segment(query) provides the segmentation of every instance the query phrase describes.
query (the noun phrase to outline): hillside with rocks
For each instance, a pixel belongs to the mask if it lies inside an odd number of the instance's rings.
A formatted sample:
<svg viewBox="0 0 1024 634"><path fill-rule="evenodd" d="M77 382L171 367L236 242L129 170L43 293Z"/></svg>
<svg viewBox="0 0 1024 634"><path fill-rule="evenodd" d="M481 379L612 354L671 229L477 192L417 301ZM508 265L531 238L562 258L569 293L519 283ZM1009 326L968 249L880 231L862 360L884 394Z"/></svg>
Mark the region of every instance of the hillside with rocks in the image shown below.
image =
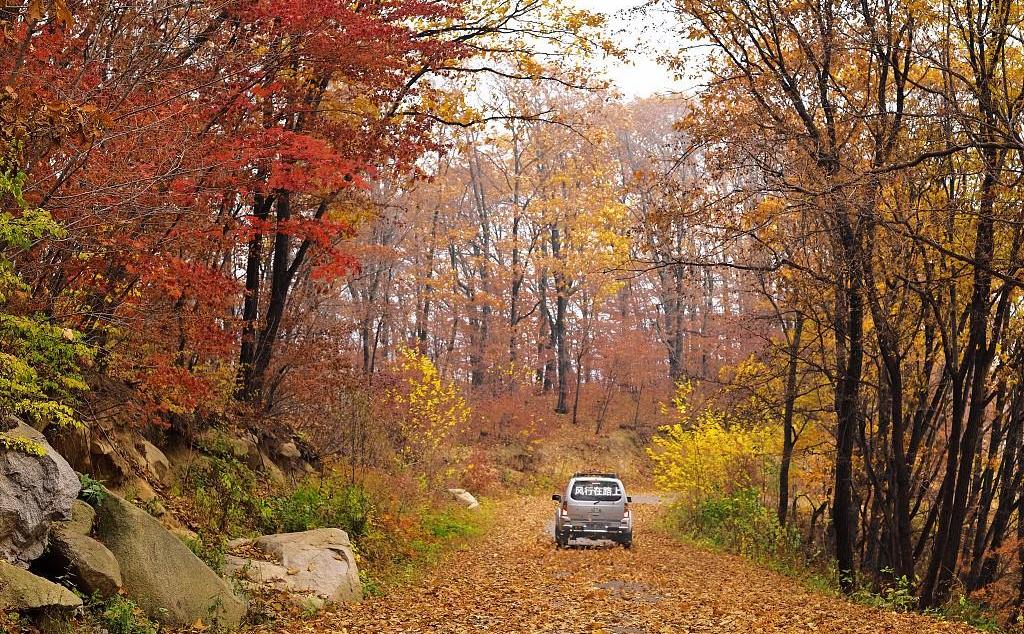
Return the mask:
<svg viewBox="0 0 1024 634"><path fill-rule="evenodd" d="M39 431L13 418L8 437L32 442L31 450L6 450L0 458L0 516L5 530L0 545L0 616L0 624L12 631L49 631L46 623L64 623L78 632L106 632L120 618L142 632L153 626L163 632L258 630L265 621L274 632L309 613L342 614L345 606L388 588L404 587L411 564L430 568L437 557L487 530L503 530L471 492L461 488L442 489L406 511L405 519L425 522L408 535L356 528L349 537L350 518L306 518L336 504L346 510L352 499L335 500L336 476L316 469L287 447L276 450L274 460L252 440L224 437L223 451L168 445L165 451L143 438L127 448L122 442L94 442L84 433L86 451L71 456L81 461L74 466ZM204 511L230 519L221 533L211 530L222 518L198 517L196 493L181 494L193 471L210 467L204 463L221 460L251 479L250 499L236 502L266 512L275 492L292 490L291 497L275 498L304 507L282 511L290 514L279 533L260 534L256 529L270 524L235 516L242 510L211 506ZM562 477L557 464L547 464L544 451L590 459L608 450L607 443L565 440L538 453L531 473L517 472L520 479ZM393 547L406 547L418 535L431 540L429 550L389 555L375 551L377 539L404 540ZM634 444L633 453L618 456L634 470L644 468ZM398 504L417 504L417 492L395 491ZM314 480L320 494L309 502L295 497L314 490L302 488ZM375 575L373 580L359 570L365 563ZM214 477L232 475L215 470ZM380 505L373 512L387 512Z"/></svg>

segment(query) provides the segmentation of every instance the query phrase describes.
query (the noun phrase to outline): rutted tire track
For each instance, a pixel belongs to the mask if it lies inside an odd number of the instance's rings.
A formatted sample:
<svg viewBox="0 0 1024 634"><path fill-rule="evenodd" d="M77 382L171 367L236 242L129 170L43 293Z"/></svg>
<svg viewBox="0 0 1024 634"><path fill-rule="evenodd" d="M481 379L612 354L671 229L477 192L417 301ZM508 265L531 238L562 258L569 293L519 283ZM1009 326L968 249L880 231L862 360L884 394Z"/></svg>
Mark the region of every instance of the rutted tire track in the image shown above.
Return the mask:
<svg viewBox="0 0 1024 634"><path fill-rule="evenodd" d="M810 592L791 579L766 571L738 557L711 552L676 542L644 525L653 521L655 507L636 506L636 542L631 552L618 547L556 549L545 528L554 506L541 498L522 498L502 503L490 534L442 563L414 587L403 588L392 594L286 626L288 631L364 633L488 632L503 633L580 633L633 634L719 632L826 632L851 633L912 632L916 634L974 631L965 626L937 621L923 616L885 612Z"/></svg>

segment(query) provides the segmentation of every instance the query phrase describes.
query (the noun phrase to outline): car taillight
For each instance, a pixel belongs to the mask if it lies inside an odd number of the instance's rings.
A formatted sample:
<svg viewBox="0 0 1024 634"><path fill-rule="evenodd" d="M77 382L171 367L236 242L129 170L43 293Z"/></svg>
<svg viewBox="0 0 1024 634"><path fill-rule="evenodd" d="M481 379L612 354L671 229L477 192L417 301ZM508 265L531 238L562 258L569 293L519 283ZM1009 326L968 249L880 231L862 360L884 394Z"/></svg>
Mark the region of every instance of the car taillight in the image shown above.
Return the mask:
<svg viewBox="0 0 1024 634"><path fill-rule="evenodd" d="M628 503L624 505L624 510L623 521L626 521L630 519L630 511Z"/></svg>
<svg viewBox="0 0 1024 634"><path fill-rule="evenodd" d="M562 515L568 517L567 504L567 502L563 502L561 506L561 507L560 511Z"/></svg>

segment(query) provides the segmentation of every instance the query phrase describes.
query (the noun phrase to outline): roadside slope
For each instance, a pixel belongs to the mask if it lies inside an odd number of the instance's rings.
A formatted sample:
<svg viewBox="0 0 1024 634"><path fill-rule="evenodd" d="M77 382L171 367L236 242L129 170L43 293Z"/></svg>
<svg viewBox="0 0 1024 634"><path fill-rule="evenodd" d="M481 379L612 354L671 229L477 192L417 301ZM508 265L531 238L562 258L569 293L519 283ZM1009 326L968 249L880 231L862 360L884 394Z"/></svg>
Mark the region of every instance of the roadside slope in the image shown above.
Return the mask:
<svg viewBox="0 0 1024 634"><path fill-rule="evenodd" d="M272 631L366 633L470 632L651 634L686 632L746 633L779 632L896 633L932 634L942 632L973 632L967 627L916 615L885 612L807 591L793 580L762 569L742 559L675 542L662 534L643 530L644 520L653 521L656 509L638 506L637 543L633 551L614 548L556 550L544 530L553 506L540 498L519 498L501 504L492 532L466 551L456 553L418 583L390 595L343 608L345 612L321 614L301 623L275 626Z"/></svg>

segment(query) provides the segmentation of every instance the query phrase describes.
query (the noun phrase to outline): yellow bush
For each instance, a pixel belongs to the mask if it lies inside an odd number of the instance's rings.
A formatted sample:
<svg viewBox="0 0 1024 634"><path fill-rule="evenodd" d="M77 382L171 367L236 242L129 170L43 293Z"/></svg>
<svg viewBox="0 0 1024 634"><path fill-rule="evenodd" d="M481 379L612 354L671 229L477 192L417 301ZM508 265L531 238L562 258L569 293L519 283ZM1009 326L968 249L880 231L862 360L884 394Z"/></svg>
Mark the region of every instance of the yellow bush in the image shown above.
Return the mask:
<svg viewBox="0 0 1024 634"><path fill-rule="evenodd" d="M469 419L470 409L456 384L442 380L436 367L429 358L409 348L402 348L399 352L399 374L402 380L390 393L390 400L397 405L400 412L397 423L401 436L400 456L407 465L418 465L428 469L436 462L440 449Z"/></svg>
<svg viewBox="0 0 1024 634"><path fill-rule="evenodd" d="M652 441L653 445L648 452L654 464L654 483L662 490L678 492L688 501L702 500L751 488L761 488L775 469L777 457L781 452L781 432L775 424L756 422L745 425L727 425L724 414L706 408L693 416L690 412L688 397L693 387L688 383L680 383L673 402L677 411L679 422L661 427Z"/></svg>

